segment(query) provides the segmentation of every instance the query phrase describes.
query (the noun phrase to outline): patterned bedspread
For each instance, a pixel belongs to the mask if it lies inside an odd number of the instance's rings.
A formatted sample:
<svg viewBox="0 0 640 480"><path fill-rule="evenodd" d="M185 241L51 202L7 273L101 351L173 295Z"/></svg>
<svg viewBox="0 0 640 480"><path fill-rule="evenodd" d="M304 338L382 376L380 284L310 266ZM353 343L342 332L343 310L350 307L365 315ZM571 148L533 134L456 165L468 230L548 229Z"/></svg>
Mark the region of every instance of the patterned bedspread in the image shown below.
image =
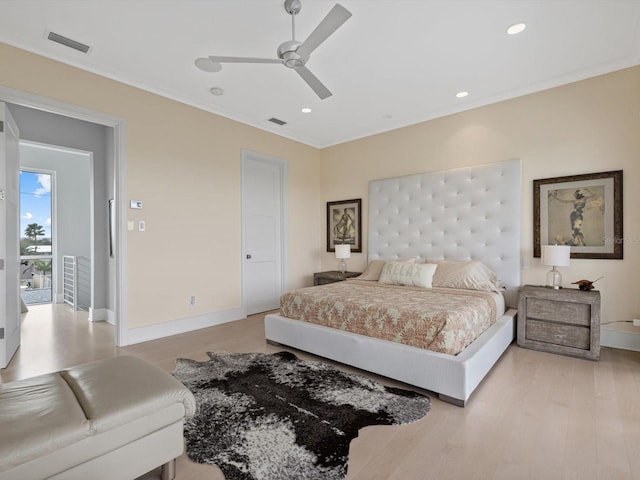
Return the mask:
<svg viewBox="0 0 640 480"><path fill-rule="evenodd" d="M443 353L454 355L459 353L503 314L504 304L496 298L499 294L479 291L441 288L426 289L417 287L383 285L376 282L351 280L326 285L296 289L281 296L281 315L295 319Z"/></svg>

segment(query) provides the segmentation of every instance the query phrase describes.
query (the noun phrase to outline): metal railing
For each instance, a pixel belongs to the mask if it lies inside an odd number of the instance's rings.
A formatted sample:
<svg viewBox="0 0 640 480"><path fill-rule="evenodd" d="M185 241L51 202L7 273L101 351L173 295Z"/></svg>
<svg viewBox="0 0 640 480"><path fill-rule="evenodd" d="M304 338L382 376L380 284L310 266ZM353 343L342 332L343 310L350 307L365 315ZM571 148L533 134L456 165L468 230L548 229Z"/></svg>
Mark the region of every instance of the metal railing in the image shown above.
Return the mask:
<svg viewBox="0 0 640 480"><path fill-rule="evenodd" d="M77 257L64 255L63 258L63 298L64 302L72 306L74 311L78 311L78 268Z"/></svg>

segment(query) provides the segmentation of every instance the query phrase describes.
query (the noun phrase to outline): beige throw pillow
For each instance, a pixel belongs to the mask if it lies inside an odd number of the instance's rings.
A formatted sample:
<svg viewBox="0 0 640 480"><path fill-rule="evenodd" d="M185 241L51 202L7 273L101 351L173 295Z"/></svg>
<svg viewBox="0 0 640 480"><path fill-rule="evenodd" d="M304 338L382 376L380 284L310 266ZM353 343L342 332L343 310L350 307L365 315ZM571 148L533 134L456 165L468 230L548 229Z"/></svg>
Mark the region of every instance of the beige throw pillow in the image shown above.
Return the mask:
<svg viewBox="0 0 640 480"><path fill-rule="evenodd" d="M378 281L384 266L387 261L382 259L380 260L372 260L369 264L364 272L359 276L353 279L372 281ZM409 258L407 259L399 259L394 261L402 263L415 263L417 258Z"/></svg>
<svg viewBox="0 0 640 480"><path fill-rule="evenodd" d="M502 292L505 288L492 270L481 262L477 261L427 260L427 262L438 266L433 278L433 287L440 287Z"/></svg>
<svg viewBox="0 0 640 480"><path fill-rule="evenodd" d="M379 283L384 284L396 285L413 286L428 288L432 288L432 279L438 265L431 264L399 263L401 262L390 261L385 263L380 276Z"/></svg>

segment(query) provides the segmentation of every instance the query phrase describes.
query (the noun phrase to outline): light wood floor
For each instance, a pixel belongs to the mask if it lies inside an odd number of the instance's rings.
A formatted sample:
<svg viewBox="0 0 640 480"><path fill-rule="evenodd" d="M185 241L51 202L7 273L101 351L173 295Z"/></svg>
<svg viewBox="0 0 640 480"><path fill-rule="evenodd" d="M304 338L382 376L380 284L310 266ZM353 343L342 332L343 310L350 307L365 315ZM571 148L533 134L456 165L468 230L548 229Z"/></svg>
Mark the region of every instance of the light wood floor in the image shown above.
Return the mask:
<svg viewBox="0 0 640 480"><path fill-rule="evenodd" d="M351 444L348 480L469 479L640 479L640 353L603 348L598 362L537 352L512 345L475 392L465 409L440 402L434 395L432 410L424 419L406 426L365 428ZM272 352L283 349L264 343L263 315L255 315L245 320L123 348L113 347L113 328L105 323L88 323L84 312L72 313L65 305L32 306L23 319L23 341L18 353L8 368L0 371L0 383L23 378L98 359L130 353L153 362L167 371L173 371L175 359L181 357L205 360L207 351ZM177 462L177 480L223 480L218 467L194 464L184 454ZM160 478L157 470L144 476L145 480ZM390 385L398 384L372 376ZM302 358L315 358L298 352Z"/></svg>

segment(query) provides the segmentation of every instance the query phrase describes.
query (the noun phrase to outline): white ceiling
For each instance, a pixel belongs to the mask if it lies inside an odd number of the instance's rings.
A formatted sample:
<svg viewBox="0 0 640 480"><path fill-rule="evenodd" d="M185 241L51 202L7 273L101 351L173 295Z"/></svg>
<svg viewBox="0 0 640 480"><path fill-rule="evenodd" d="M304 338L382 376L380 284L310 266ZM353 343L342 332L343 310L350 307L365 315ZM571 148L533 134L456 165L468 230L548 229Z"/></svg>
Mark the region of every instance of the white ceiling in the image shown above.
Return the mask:
<svg viewBox="0 0 640 480"><path fill-rule="evenodd" d="M85 69L316 147L324 147L640 64L640 0L534 0L445 0L441 1L375 0L339 0L354 15L312 54L307 66L334 94L326 100L320 100L296 73L279 64L225 64L219 73L206 73L194 67L195 58L211 55L275 58L277 45L291 38L291 17L286 13L280 0L75 0L0 0L0 41ZM296 38L303 41L335 4L333 0L302 0L302 11L296 18ZM45 39L48 30L92 46L86 55ZM526 21L527 30L511 37L504 32L510 24ZM224 96L215 97L209 92L212 87L224 88ZM279 127L267 121L271 116L289 122ZM464 90L470 93L465 99L456 98L455 93ZM312 113L302 114L301 107L312 107Z"/></svg>

